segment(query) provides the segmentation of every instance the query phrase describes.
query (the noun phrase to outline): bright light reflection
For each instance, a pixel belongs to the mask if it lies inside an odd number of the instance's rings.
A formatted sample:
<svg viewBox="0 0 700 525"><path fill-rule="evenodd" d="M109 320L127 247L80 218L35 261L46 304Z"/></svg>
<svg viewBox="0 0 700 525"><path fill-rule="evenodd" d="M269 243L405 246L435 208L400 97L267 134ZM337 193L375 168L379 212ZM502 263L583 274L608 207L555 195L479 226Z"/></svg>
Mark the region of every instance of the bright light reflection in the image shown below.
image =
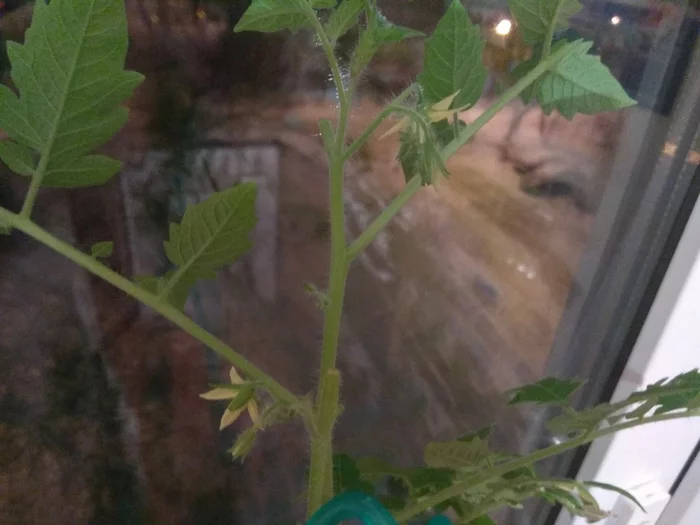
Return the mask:
<svg viewBox="0 0 700 525"><path fill-rule="evenodd" d="M503 19L496 25L495 30L496 33L503 36L507 35L511 32L512 28L512 21L508 19Z"/></svg>
<svg viewBox="0 0 700 525"><path fill-rule="evenodd" d="M610 22L611 22L612 25L616 26L620 24L622 20L620 16L616 15L612 17Z"/></svg>

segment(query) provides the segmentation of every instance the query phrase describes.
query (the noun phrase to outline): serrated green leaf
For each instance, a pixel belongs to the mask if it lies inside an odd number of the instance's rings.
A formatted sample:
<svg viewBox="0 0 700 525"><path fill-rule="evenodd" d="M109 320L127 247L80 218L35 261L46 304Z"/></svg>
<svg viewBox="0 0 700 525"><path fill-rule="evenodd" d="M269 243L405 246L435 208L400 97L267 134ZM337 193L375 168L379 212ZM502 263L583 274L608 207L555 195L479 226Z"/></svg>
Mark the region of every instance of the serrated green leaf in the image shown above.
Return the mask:
<svg viewBox="0 0 700 525"><path fill-rule="evenodd" d="M103 241L92 245L91 250L91 256L95 258L105 258L111 256L114 250L114 243L111 241Z"/></svg>
<svg viewBox="0 0 700 525"><path fill-rule="evenodd" d="M660 414L686 408L696 408L700 397L700 372L696 369L669 379L665 379L649 386L643 391L633 393L630 397L630 401L636 401L643 402L644 406L648 408L651 404L658 407L654 413Z"/></svg>
<svg viewBox="0 0 700 525"><path fill-rule="evenodd" d="M542 43L545 39L551 26L554 25L554 31L568 28L568 20L583 7L578 0L509 0L509 7L517 22L518 28L526 42L533 45Z"/></svg>
<svg viewBox="0 0 700 525"><path fill-rule="evenodd" d="M180 224L171 224L169 240L164 243L165 251L169 260L178 267L176 271L166 278L166 283L159 293L172 302L176 295L178 303L182 302L182 296L186 297L188 288L199 278L214 278L216 270L234 262L252 246L249 236L256 222L255 211L256 186L252 183L244 183L210 196L200 203L188 206Z"/></svg>
<svg viewBox="0 0 700 525"><path fill-rule="evenodd" d="M340 4L331 14L325 26L325 30L328 37L331 42L335 41L346 33L355 25L364 7L364 0L343 0Z"/></svg>
<svg viewBox="0 0 700 525"><path fill-rule="evenodd" d="M603 111L611 111L634 105L635 101L629 97L607 67L601 62L599 57L587 54L593 43L578 41L570 44L571 52L543 77L539 83L537 98L545 113L549 114L555 109L570 120L577 113L591 114Z"/></svg>
<svg viewBox="0 0 700 525"><path fill-rule="evenodd" d="M128 110L119 106L143 79L139 73L123 71L128 41L124 3L111 0L53 0L48 4L41 0L35 3L32 24L26 32L24 45L8 42L7 49L12 67L12 79L19 92L19 97L5 86L0 87L0 125L19 147L6 145L0 154L7 163L13 162L25 176L35 164L27 153L29 147L40 159L42 182L46 186L63 187L85 186L102 183L119 170L119 163L105 157L85 156L92 150L108 141L126 121Z"/></svg>
<svg viewBox="0 0 700 525"><path fill-rule="evenodd" d="M485 464L491 455L486 441L478 437L473 437L470 441L438 442L430 443L425 447L424 458L426 465L435 468L466 469L470 469L477 468Z"/></svg>
<svg viewBox="0 0 700 525"><path fill-rule="evenodd" d="M605 403L583 411L567 411L555 417L547 423L547 428L552 432L556 434L569 434L582 431L584 432L593 430L616 412L617 408Z"/></svg>
<svg viewBox="0 0 700 525"><path fill-rule="evenodd" d="M16 142L4 140L0 142L0 159L14 172L21 175L32 176L37 163L37 154L30 148Z"/></svg>
<svg viewBox="0 0 700 525"><path fill-rule="evenodd" d="M372 19L371 24L361 32L357 45L353 53L351 64L351 75L355 77L369 64L373 57L383 45L387 44L400 42L405 39L425 36L421 32L408 28L396 25L390 22L379 12Z"/></svg>
<svg viewBox="0 0 700 525"><path fill-rule="evenodd" d="M426 40L423 73L418 77L418 82L422 86L426 102L430 104L436 103L459 91L452 103L453 107L470 106L477 102L481 95L488 73L482 62L484 45L479 27L471 23L465 8L458 0L453 0L431 37Z"/></svg>
<svg viewBox="0 0 700 525"><path fill-rule="evenodd" d="M642 511L646 513L646 511L644 507L635 496L628 491L617 486L605 483L594 481L584 481L583 484L591 487L600 488L600 489L615 492L619 494L628 499L637 505Z"/></svg>
<svg viewBox="0 0 700 525"><path fill-rule="evenodd" d="M583 383L576 380L562 380L555 378L545 378L533 384L527 385L510 390L509 393L512 397L509 404L529 403L544 404L563 404L567 402L570 397Z"/></svg>
<svg viewBox="0 0 700 525"><path fill-rule="evenodd" d="M295 32L311 22L307 10L306 0L254 0L234 28L234 32L248 31L275 32L287 29ZM317 1L314 7L329 7L327 1Z"/></svg>

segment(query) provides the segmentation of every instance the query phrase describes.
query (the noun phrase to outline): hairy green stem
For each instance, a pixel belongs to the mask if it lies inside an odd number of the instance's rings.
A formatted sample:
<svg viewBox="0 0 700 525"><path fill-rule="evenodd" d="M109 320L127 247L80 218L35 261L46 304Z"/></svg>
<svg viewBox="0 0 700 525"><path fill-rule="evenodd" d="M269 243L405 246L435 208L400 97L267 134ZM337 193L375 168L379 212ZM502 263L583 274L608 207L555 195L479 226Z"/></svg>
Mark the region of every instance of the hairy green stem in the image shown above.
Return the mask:
<svg viewBox="0 0 700 525"><path fill-rule="evenodd" d="M307 507L307 513L309 517L333 494L332 477L332 436L338 411L339 397L338 391L340 378L336 369L337 351L341 325L344 298L348 267L344 206L344 151L350 113L350 106L354 89L354 81L346 89L338 62L335 57L333 48L323 28L310 6L309 17L317 33L332 72L338 96L338 122L332 151L328 152L329 162L329 196L331 239L331 260L327 294L328 302L325 311L322 350L315 414L317 421L317 434L311 437L311 450Z"/></svg>
<svg viewBox="0 0 700 525"><path fill-rule="evenodd" d="M300 399L225 343L201 327L181 312L155 295L145 290L133 282L123 277L102 264L94 258L83 253L36 225L28 218L0 207L0 218L12 226L64 256L91 273L101 278L146 305L150 307L201 342L216 352L248 377L258 382L274 397L285 403L296 405Z"/></svg>
<svg viewBox="0 0 700 525"><path fill-rule="evenodd" d="M515 470L530 466L535 463L587 444L599 438L642 425L685 418L700 415L700 410L664 414L650 417L643 420L637 420L611 426L597 431L589 435L573 438L563 443L546 448L497 466L463 482L453 485L448 488L428 497L416 504L400 512L396 513L395 518L398 523L404 523L416 516L427 511L445 501L458 496L473 488L498 478Z"/></svg>

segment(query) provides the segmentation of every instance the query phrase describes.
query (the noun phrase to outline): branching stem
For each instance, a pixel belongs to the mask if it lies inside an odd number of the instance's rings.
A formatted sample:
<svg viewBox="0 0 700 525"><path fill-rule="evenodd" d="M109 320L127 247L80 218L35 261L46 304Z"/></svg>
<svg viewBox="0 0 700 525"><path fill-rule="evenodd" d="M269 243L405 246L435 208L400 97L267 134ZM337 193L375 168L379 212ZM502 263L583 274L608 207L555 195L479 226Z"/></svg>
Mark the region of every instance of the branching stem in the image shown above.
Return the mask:
<svg viewBox="0 0 700 525"><path fill-rule="evenodd" d="M299 398L211 333L202 328L176 308L105 266L94 258L83 253L36 225L28 218L0 207L0 219L52 249L91 273L101 278L146 305L150 307L220 355L248 377L260 383L273 397L293 406L299 403Z"/></svg>

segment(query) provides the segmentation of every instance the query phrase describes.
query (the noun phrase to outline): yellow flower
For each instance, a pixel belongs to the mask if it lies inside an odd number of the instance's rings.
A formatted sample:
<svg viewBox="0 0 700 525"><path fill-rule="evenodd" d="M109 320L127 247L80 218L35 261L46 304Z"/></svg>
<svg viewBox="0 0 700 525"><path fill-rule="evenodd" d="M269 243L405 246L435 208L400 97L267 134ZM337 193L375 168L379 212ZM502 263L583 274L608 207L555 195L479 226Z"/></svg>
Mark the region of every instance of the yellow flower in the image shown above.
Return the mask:
<svg viewBox="0 0 700 525"><path fill-rule="evenodd" d="M257 402L255 399L255 388L240 377L233 366L231 367L230 374L230 378L231 386L225 385L219 386L207 392L200 395L201 398L214 401L219 400L231 400L222 417L220 424L220 431L234 423L243 412L247 410L255 426L259 426L261 422Z"/></svg>

